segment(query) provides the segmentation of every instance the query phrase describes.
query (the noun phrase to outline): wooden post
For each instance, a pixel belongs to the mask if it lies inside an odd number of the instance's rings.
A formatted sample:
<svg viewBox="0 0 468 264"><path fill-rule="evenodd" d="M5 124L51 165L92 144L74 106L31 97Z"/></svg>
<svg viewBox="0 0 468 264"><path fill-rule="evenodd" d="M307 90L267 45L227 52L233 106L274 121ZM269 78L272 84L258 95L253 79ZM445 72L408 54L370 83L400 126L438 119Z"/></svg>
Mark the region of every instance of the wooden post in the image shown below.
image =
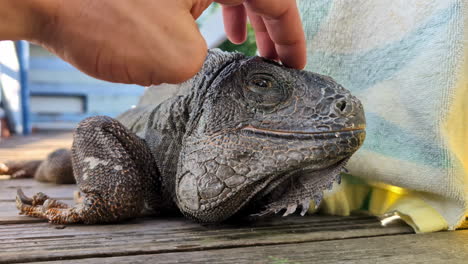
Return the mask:
<svg viewBox="0 0 468 264"><path fill-rule="evenodd" d="M22 123L23 127L22 131L23 135L27 135L31 134L30 109L30 95L28 74L29 66L29 43L25 41L18 41L16 44L16 48L18 56L19 65L20 71L20 77L21 93L20 95L21 105Z"/></svg>

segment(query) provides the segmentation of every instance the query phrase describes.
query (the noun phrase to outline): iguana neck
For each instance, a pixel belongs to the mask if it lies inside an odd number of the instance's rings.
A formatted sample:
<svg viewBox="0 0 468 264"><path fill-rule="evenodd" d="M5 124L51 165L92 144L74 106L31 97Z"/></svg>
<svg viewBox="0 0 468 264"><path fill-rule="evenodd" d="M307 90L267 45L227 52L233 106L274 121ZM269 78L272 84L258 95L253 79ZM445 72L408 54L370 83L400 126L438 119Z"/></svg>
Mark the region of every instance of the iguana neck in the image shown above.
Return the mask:
<svg viewBox="0 0 468 264"><path fill-rule="evenodd" d="M217 82L224 80L226 74L231 71L230 68L235 68L237 63L246 57L239 53L226 53L218 51L214 52L210 51L201 71L191 79L179 86L188 88L184 93L184 95L171 98L158 105L150 114L144 138L149 146L157 163L161 174L164 197L171 197L170 201L175 201L175 184L177 171L179 166L179 157L185 137L189 136L198 125L199 118L203 112L203 108L206 98L210 96L211 88L216 86Z"/></svg>
<svg viewBox="0 0 468 264"><path fill-rule="evenodd" d="M190 115L186 127L186 134L190 135L198 125L199 119L203 113L204 109L205 101L208 97L212 96L214 86L218 88L220 82L224 81L225 77L231 72L238 67L238 64L246 57L240 53L230 53L209 51L208 56L202 69L195 77L188 81L190 89L187 94L187 103Z"/></svg>
<svg viewBox="0 0 468 264"><path fill-rule="evenodd" d="M152 153L156 161L161 177L163 189L163 197L166 197L168 202L172 202L174 198L175 188L175 181L177 170L177 165L184 135L186 130L186 125L189 118L188 100L187 96L177 96L167 100L156 107L149 116L144 138Z"/></svg>

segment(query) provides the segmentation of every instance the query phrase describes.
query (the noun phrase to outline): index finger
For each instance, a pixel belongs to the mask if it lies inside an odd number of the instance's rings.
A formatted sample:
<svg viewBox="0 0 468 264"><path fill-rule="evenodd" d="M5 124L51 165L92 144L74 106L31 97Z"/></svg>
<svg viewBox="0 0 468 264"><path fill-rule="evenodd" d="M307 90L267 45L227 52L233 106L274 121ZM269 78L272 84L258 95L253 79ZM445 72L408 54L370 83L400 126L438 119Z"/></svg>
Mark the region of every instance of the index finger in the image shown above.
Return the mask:
<svg viewBox="0 0 468 264"><path fill-rule="evenodd" d="M302 69L306 63L306 46L305 37L298 9L297 10L296 0L219 0L216 2L226 5L237 5L243 3L250 13L260 16L263 20L269 36L273 42L279 58L284 65L295 68Z"/></svg>
<svg viewBox="0 0 468 264"><path fill-rule="evenodd" d="M249 10L261 16L263 19L265 26L272 41L274 42L278 56L282 63L290 67L301 69L305 67L306 61L306 42L302 24L295 0L247 0L244 4Z"/></svg>

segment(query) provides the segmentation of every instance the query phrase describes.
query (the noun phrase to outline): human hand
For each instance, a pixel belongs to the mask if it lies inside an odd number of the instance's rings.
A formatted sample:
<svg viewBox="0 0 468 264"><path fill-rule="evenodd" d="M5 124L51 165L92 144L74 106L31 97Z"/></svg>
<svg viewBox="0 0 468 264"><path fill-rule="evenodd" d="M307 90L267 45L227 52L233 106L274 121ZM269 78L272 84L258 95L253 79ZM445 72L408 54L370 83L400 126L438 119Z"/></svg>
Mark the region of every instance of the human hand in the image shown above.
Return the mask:
<svg viewBox="0 0 468 264"><path fill-rule="evenodd" d="M40 44L89 75L101 79L113 82L147 85L163 83L178 83L189 79L200 70L207 53L207 46L197 27L195 21L212 2L211 0L95 0L91 1L75 0L45 0L17 1L0 0L0 10L21 10L21 5L27 5L28 14L19 14L32 21L21 21L24 28L29 25L19 36L10 32L6 35L8 39L25 39ZM261 54L273 59L279 58L286 65L302 69L305 62L305 41L294 0L225 0L218 2L225 4L224 11L227 33L231 40L239 43L242 39L242 27L245 33L245 13L241 10L246 10L257 33L257 38ZM2 29L0 25L0 39L5 39Z"/></svg>
<svg viewBox="0 0 468 264"><path fill-rule="evenodd" d="M258 48L261 55L270 59L279 60L285 65L294 68L303 69L306 63L306 47L305 38L299 14L295 0L219 0L215 2L223 4L223 13L225 29L227 35L231 42L239 44L245 41L246 37L246 18L248 17L254 29Z"/></svg>

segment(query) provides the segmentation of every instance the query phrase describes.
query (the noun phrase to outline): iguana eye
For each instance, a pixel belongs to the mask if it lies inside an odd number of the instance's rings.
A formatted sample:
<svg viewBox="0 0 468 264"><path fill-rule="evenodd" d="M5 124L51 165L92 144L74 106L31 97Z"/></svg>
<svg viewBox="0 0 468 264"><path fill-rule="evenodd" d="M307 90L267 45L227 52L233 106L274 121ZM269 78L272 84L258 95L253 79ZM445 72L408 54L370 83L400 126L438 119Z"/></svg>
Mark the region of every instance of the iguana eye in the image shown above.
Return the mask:
<svg viewBox="0 0 468 264"><path fill-rule="evenodd" d="M273 76L264 74L255 74L247 81L245 96L250 100L254 102L257 106L264 107L273 107L277 105L287 99L287 94L286 90L278 81L277 82Z"/></svg>
<svg viewBox="0 0 468 264"><path fill-rule="evenodd" d="M273 83L269 80L261 79L254 79L250 81L253 86L256 86L260 88L271 88L272 84Z"/></svg>

